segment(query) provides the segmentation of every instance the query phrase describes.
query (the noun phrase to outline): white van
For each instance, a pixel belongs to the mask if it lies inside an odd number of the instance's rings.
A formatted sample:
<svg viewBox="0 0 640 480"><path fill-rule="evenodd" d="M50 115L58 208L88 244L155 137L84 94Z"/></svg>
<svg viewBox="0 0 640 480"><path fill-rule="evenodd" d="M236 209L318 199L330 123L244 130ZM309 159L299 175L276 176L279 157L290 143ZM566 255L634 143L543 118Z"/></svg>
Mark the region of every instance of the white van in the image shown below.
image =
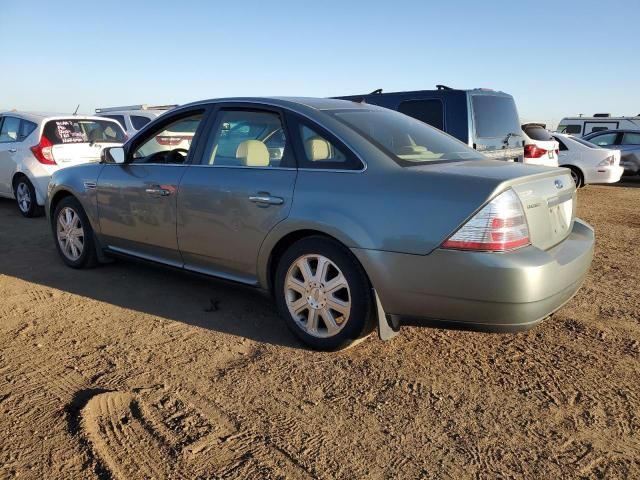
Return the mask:
<svg viewBox="0 0 640 480"><path fill-rule="evenodd" d="M566 117L561 120L555 132L566 134L581 136L594 132L606 130L623 129L627 129L640 130L640 115L633 117L613 117L608 113L597 113L590 117L581 116L575 117Z"/></svg>
<svg viewBox="0 0 640 480"><path fill-rule="evenodd" d="M128 137L131 137L140 129L160 115L177 106L178 105L149 105L144 104L140 105L136 105L116 107L100 108L95 109L96 116L106 117L116 121L122 126Z"/></svg>

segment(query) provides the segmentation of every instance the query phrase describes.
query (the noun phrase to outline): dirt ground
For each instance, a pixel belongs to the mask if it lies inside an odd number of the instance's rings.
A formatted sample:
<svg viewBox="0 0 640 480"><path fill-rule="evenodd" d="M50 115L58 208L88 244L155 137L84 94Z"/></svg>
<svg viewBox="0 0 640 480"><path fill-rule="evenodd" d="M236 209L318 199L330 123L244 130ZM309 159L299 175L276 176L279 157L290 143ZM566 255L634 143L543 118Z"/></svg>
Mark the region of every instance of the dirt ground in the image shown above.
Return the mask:
<svg viewBox="0 0 640 480"><path fill-rule="evenodd" d="M597 248L591 272L577 296L552 318L525 334L488 334L405 326L400 336L386 344L373 337L351 349L337 353L318 353L304 349L288 332L268 297L248 289L150 266L121 261L89 271L73 271L60 263L44 218L23 220L10 200L0 202L0 478L347 478L640 478L640 180L616 186L590 186L579 191L579 215L597 228Z"/></svg>

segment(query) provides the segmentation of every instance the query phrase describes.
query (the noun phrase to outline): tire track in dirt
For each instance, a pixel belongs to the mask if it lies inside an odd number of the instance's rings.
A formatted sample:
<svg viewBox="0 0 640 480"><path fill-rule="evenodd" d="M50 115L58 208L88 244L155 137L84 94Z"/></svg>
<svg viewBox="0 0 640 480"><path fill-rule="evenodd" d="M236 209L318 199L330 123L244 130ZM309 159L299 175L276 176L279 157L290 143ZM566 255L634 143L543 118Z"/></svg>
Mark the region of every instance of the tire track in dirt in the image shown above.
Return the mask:
<svg viewBox="0 0 640 480"><path fill-rule="evenodd" d="M310 474L290 456L282 452L259 433L251 428L244 428L217 406L209 402L196 406L180 393L161 388L128 392L104 392L92 397L80 411L81 433L88 442L94 455L115 478L185 478L313 478Z"/></svg>

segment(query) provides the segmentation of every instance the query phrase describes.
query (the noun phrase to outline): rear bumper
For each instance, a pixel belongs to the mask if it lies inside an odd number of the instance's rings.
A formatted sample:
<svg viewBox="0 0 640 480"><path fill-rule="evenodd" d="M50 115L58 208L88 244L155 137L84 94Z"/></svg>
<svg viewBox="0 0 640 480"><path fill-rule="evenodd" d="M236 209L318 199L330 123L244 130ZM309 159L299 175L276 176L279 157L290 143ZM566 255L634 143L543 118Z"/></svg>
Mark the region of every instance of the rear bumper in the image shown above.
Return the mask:
<svg viewBox="0 0 640 480"><path fill-rule="evenodd" d="M571 233L562 243L546 251L531 246L507 253L472 252L438 249L424 256L358 249L352 250L365 268L387 314L403 318L407 317L425 319L444 324L491 331L510 331L525 330L532 327L557 310L576 294L591 264L594 245L594 233L592 227L576 219Z"/></svg>
<svg viewBox="0 0 640 480"><path fill-rule="evenodd" d="M588 172L589 173L585 172L585 183L589 184L608 183L614 183L619 181L621 177L624 172L624 168L620 166L606 166L604 167L595 167Z"/></svg>

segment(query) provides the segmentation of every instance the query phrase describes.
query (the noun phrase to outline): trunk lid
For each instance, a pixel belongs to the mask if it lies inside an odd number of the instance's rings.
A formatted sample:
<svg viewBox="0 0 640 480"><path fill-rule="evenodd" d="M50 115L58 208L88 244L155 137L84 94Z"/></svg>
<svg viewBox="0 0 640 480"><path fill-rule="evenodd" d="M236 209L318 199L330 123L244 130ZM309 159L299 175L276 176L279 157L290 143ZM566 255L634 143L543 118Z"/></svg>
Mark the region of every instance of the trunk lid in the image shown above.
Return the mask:
<svg viewBox="0 0 640 480"><path fill-rule="evenodd" d="M520 199L528 225L531 244L544 251L558 244L570 234L576 214L576 189L569 170L565 168L549 167L500 162L488 160L456 162L413 168L450 175L454 174L473 178L472 183L486 185L487 201L511 187Z"/></svg>

